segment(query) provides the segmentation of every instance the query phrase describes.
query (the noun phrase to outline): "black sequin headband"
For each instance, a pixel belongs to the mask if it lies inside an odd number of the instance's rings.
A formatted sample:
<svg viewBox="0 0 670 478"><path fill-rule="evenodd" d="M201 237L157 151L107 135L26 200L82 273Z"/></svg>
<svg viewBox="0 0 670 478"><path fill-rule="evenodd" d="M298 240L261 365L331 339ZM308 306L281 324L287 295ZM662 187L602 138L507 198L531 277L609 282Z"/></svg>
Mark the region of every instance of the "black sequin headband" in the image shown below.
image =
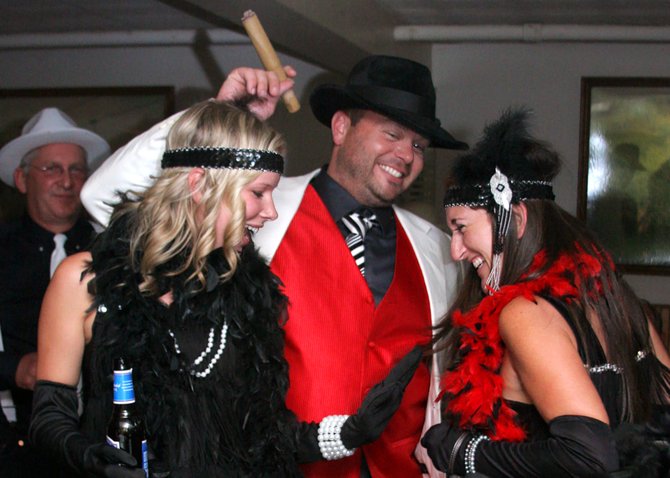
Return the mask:
<svg viewBox="0 0 670 478"><path fill-rule="evenodd" d="M540 199L555 200L551 182L538 180L519 180L511 179L506 182L502 180L497 181L492 178L494 183L480 184L469 184L450 187L444 195L444 208L455 206L484 207L492 211L495 204L500 201L514 204L531 199ZM501 198L506 189L511 192L508 202Z"/></svg>
<svg viewBox="0 0 670 478"><path fill-rule="evenodd" d="M282 155L272 151L238 148L216 147L198 147L194 148L183 148L164 151L161 168L183 167L220 168L255 170L283 174L284 164Z"/></svg>

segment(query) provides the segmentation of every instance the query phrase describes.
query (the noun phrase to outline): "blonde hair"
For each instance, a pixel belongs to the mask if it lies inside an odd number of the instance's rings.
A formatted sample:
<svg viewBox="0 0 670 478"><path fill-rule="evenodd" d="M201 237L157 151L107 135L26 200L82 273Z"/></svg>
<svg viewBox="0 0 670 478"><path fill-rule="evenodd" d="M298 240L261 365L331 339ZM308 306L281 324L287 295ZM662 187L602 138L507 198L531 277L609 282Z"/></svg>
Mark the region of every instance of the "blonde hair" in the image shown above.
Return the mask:
<svg viewBox="0 0 670 478"><path fill-rule="evenodd" d="M239 256L235 249L245 235L246 207L241 195L242 189L260 175L261 171L237 169L206 169L194 191L190 188L188 179L191 167L167 168L144 193L137 194L138 202L126 202L122 208L115 212L114 218L135 210L133 222L130 226L130 254L143 279L139 289L143 292L157 293L156 268L179 256L184 257L163 274L173 277L190 269L194 270L189 278L197 277L203 287L206 281L204 270L206 258L216 247L216 223L222 208L227 206L232 217L225 227L223 235L223 253L230 267L229 271L222 275L222 280L227 280L235 272ZM172 126L167 139L167 149L194 147L223 147L259 149L285 153L285 143L280 134L248 112L230 104L210 100L191 106ZM197 193L201 198L197 202L192 198Z"/></svg>

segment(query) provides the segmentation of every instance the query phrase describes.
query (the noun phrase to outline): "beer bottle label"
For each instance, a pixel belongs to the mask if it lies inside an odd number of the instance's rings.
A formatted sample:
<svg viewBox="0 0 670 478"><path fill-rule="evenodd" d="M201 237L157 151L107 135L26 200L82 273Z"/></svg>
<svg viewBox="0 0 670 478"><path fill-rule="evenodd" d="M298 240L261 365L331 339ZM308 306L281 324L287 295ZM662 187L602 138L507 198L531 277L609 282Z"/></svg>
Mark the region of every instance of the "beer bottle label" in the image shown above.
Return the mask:
<svg viewBox="0 0 670 478"><path fill-rule="evenodd" d="M148 452L148 448L147 441L143 439L142 444L142 467L145 472L145 477L149 478L149 473Z"/></svg>
<svg viewBox="0 0 670 478"><path fill-rule="evenodd" d="M131 404L135 402L134 389L132 379L132 369L128 370L118 370L114 372L113 399L114 404Z"/></svg>
<svg viewBox="0 0 670 478"><path fill-rule="evenodd" d="M141 467L144 471L147 478L149 478L148 448L147 440L142 440L141 445L142 458ZM106 435L106 440L107 444L115 448L120 449L120 442L113 439Z"/></svg>
<svg viewBox="0 0 670 478"><path fill-rule="evenodd" d="M106 440L107 444L115 448L120 449L120 444L119 442L112 439L111 437L107 436L106 435Z"/></svg>

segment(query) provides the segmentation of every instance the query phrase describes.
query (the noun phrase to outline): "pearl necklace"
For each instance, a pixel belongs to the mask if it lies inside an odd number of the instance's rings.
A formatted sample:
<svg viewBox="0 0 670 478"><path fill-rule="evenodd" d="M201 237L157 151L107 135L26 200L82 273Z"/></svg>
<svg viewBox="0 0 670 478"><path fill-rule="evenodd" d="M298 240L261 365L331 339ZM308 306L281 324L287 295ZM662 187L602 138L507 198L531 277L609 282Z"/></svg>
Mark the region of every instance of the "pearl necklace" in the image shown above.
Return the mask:
<svg viewBox="0 0 670 478"><path fill-rule="evenodd" d="M195 370L212 351L215 334L215 327L211 327L209 332L206 349L194 360L192 365L187 368L190 374L198 378L203 378L208 376L211 372L214 366L220 358L225 348L228 327L228 323L224 323L221 329L219 344L218 349L210 359L208 364L204 370L198 371ZM181 355L181 351L176 337L172 330L168 329L168 333L173 339L175 351L177 355Z"/></svg>

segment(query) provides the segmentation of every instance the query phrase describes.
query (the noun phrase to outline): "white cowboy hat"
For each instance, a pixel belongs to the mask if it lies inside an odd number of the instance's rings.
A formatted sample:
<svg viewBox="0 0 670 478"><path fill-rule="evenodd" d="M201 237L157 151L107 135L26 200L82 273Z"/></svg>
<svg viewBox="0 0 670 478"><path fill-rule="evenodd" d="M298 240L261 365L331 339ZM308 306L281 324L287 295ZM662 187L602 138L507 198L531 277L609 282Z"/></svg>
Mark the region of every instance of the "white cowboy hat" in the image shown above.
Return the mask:
<svg viewBox="0 0 670 478"><path fill-rule="evenodd" d="M22 158L29 152L36 148L53 143L71 143L81 146L86 152L89 171L93 171L110 153L110 148L107 142L100 136L90 131L77 127L76 123L67 115L57 108L45 108L33 116L23 127L21 136L7 143L0 151L0 179L11 187L15 187L13 176L14 171L19 165Z"/></svg>

